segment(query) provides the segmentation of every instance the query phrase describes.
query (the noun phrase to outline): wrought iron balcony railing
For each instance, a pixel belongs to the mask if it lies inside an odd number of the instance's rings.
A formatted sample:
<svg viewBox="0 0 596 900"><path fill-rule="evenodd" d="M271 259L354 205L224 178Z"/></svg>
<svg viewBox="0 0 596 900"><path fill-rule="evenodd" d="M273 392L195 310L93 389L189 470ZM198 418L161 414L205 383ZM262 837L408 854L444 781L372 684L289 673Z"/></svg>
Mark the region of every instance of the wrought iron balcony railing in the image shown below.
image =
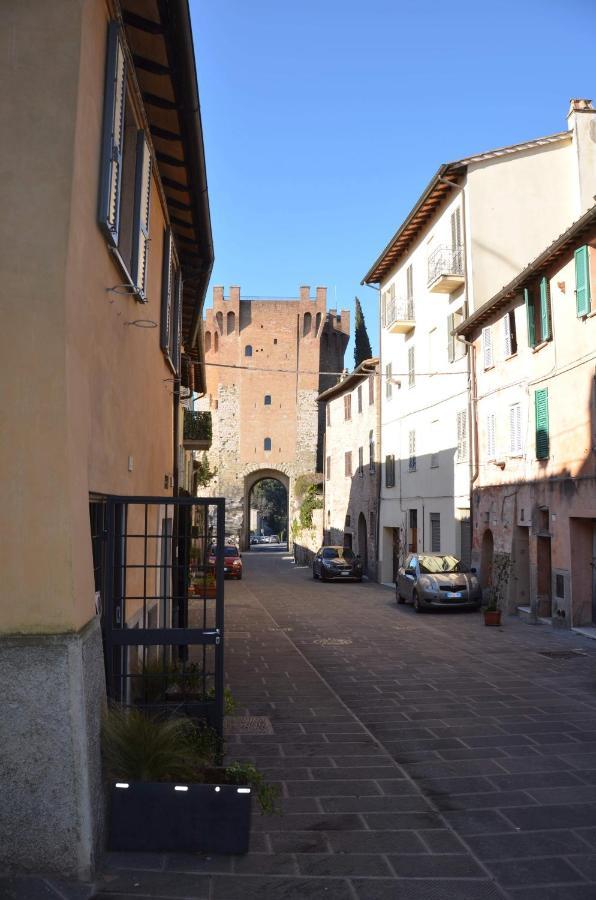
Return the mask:
<svg viewBox="0 0 596 900"><path fill-rule="evenodd" d="M443 290L441 282L445 281L445 290L452 290L456 286L463 283L464 277L464 249L461 245L454 248L445 246L437 247L430 255L428 259L428 286L434 289L435 284L440 285L436 289Z"/></svg>
<svg viewBox="0 0 596 900"><path fill-rule="evenodd" d="M207 411L198 411L184 410L184 418L183 433L184 445L197 449L209 449L212 441L212 423L211 412Z"/></svg>
<svg viewBox="0 0 596 900"><path fill-rule="evenodd" d="M406 333L415 327L415 314L413 297L406 299L393 299L388 301L385 310L385 318L384 327L390 331L400 333Z"/></svg>

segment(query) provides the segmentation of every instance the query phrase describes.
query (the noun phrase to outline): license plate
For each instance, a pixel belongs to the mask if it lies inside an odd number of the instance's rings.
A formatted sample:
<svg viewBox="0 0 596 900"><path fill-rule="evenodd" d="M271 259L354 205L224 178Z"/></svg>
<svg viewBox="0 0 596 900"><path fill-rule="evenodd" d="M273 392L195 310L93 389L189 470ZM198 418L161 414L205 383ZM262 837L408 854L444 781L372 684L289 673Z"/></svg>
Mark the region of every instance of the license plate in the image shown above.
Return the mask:
<svg viewBox="0 0 596 900"><path fill-rule="evenodd" d="M352 573L346 571L342 571L340 574L343 576L348 576Z"/></svg>
<svg viewBox="0 0 596 900"><path fill-rule="evenodd" d="M461 593L459 592L450 592L446 594L449 599L461 599Z"/></svg>

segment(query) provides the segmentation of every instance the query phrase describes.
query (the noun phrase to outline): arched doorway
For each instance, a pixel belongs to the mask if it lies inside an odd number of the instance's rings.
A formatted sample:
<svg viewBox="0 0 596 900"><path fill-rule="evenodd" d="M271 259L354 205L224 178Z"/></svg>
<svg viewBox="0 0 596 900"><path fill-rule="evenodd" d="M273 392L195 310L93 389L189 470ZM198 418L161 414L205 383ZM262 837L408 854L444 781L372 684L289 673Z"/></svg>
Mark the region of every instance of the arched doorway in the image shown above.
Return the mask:
<svg viewBox="0 0 596 900"><path fill-rule="evenodd" d="M360 513L358 520L358 546L357 550L362 562L363 573L368 574L368 552L367 529L367 524L366 519L363 513Z"/></svg>
<svg viewBox="0 0 596 900"><path fill-rule="evenodd" d="M484 533L482 538L481 553L480 582L483 589L491 586L492 582L492 576L494 549L494 543L492 531L488 529Z"/></svg>
<svg viewBox="0 0 596 900"><path fill-rule="evenodd" d="M289 508L289 476L277 470L260 469L245 476L244 493L244 518L242 532L242 545L244 549L250 549L250 534L257 534L262 537L276 535L281 544L288 542Z"/></svg>

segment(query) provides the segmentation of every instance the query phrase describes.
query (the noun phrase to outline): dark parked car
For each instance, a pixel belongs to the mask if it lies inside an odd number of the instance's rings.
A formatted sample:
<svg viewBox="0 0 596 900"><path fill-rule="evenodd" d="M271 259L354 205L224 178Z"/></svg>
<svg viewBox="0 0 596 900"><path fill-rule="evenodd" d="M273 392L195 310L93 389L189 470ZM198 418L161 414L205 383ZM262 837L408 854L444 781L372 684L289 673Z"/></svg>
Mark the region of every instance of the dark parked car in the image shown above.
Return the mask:
<svg viewBox="0 0 596 900"><path fill-rule="evenodd" d="M237 547L232 545L226 545L224 548L224 576L235 578L239 580L242 578L242 562L241 555ZM210 565L215 565L217 549L213 546L210 551L209 562Z"/></svg>
<svg viewBox="0 0 596 900"><path fill-rule="evenodd" d="M323 581L331 580L337 578L343 580L354 579L358 581L362 581L362 565L359 557L355 555L351 549L340 546L323 546L318 551L313 562L313 579L319 578Z"/></svg>
<svg viewBox="0 0 596 900"><path fill-rule="evenodd" d="M474 570L470 570L459 560L453 556L434 553L412 554L407 558L405 566L399 568L396 584L396 598L398 603L412 602L417 613L432 608L463 607L478 609L481 604L481 590L479 581Z"/></svg>

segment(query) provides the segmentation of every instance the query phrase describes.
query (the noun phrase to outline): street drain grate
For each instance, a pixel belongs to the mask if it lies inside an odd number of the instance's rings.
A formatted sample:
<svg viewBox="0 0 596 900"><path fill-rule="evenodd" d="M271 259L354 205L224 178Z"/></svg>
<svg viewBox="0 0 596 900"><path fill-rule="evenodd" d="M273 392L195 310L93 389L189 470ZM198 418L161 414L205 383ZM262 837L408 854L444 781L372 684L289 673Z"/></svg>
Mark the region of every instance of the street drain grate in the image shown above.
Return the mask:
<svg viewBox="0 0 596 900"><path fill-rule="evenodd" d="M273 734L274 732L269 718L265 716L226 716L224 719L224 731L225 735L254 735Z"/></svg>
<svg viewBox="0 0 596 900"><path fill-rule="evenodd" d="M539 654L551 659L571 659L579 657L585 657L586 653L581 650L545 650L543 651L538 651Z"/></svg>
<svg viewBox="0 0 596 900"><path fill-rule="evenodd" d="M319 639L315 639L312 643L323 646L337 646L348 645L352 644L352 639L330 638L321 638Z"/></svg>

